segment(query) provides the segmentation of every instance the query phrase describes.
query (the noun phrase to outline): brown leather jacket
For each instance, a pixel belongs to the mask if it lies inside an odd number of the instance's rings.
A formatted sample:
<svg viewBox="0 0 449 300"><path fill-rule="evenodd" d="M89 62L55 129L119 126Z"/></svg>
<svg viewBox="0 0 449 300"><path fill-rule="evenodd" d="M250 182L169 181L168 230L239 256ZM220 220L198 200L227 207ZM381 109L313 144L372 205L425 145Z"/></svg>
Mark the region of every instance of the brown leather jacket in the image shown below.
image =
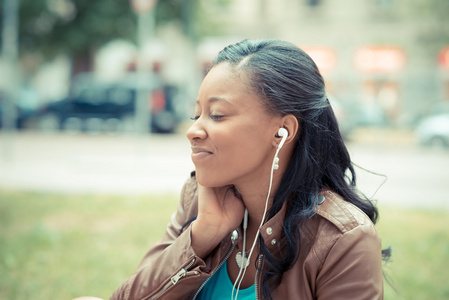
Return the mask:
<svg viewBox="0 0 449 300"><path fill-rule="evenodd" d="M355 206L345 201L337 194L329 190L325 190L319 194L324 196L324 201L317 207L317 213L301 227L301 249L299 258L294 267L283 275L281 284L272 292L272 299L330 299L334 300L363 299L383 299L383 281L381 259L381 240L373 224L367 216ZM233 250L232 233L204 260L195 255L190 242L190 225L180 234L184 224L197 214L196 180L193 174L183 187L180 204L167 227L165 237L147 253L135 273L122 283L113 294L111 299L194 299L203 284L221 265ZM261 233L268 249L275 255L281 255L282 241L278 247L282 232L282 224L285 213L285 207L261 228ZM257 274L255 283L257 298L261 298L260 285L261 275Z"/></svg>

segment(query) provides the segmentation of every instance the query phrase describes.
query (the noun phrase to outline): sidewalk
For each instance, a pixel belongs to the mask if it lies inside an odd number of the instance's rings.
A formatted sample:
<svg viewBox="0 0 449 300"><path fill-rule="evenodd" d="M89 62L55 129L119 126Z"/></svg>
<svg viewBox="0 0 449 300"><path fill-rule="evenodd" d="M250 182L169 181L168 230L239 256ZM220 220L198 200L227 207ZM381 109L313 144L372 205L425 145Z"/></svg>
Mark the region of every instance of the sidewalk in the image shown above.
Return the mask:
<svg viewBox="0 0 449 300"><path fill-rule="evenodd" d="M167 135L154 135L142 137L117 135L91 135L41 134L29 132L19 132L8 145L5 135L0 132L0 189L32 190L43 192L137 195L160 193L172 193L179 194L185 181L194 167L190 157L190 143L183 134ZM366 170L356 167L358 186L368 196L380 200L379 205L384 203L412 207L425 207L449 209L449 203L446 199L449 192L449 167L449 151L430 149L417 146L411 133L402 131L370 130L358 130L347 144L353 162ZM7 149L11 149L11 155L7 157ZM381 174L375 175L369 171Z"/></svg>

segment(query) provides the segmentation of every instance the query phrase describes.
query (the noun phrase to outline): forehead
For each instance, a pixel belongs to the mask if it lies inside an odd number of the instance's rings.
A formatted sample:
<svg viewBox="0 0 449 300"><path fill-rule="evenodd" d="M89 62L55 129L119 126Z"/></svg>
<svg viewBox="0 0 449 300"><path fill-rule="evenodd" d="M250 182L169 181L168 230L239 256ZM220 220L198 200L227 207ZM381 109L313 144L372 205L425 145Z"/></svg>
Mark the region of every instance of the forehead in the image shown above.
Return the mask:
<svg viewBox="0 0 449 300"><path fill-rule="evenodd" d="M257 95L251 87L249 77L245 72L236 71L234 67L228 63L221 63L211 69L204 79L199 90L198 101L200 102L215 98L225 99L233 104L239 104L240 100L255 100L261 103L259 95Z"/></svg>

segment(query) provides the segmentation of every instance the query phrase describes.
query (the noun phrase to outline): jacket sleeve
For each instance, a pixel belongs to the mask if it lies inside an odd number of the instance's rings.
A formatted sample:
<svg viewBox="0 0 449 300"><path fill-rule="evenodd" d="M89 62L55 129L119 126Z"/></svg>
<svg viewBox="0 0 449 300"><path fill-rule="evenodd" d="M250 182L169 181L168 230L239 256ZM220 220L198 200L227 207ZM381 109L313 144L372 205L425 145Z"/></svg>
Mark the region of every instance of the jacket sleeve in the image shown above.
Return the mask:
<svg viewBox="0 0 449 300"><path fill-rule="evenodd" d="M156 299L185 299L199 287L204 279L203 271L205 267L205 262L196 256L191 246L191 225L180 235L181 227L190 219L186 211L191 209L186 207L186 203L191 204L196 189L192 183L187 182L184 186L181 196L181 201L176 212L172 215L171 222L168 224L165 235L145 256L135 273L125 280L114 292L110 299L115 300ZM182 279L183 285L177 282ZM185 201L188 197L191 201ZM188 282L187 286L184 282Z"/></svg>
<svg viewBox="0 0 449 300"><path fill-rule="evenodd" d="M334 300L353 299L365 300L378 299L383 299L383 281L381 251L381 240L374 226L371 222L367 222L344 233L340 237L331 248L317 277L317 299L321 300L330 299Z"/></svg>

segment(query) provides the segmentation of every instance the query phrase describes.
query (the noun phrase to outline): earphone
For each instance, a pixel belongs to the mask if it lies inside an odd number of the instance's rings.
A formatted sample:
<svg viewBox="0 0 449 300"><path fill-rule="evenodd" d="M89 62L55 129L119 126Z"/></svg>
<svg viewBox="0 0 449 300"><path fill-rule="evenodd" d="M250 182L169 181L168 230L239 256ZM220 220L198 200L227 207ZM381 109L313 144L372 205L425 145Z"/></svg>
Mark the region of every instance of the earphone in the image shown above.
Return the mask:
<svg viewBox="0 0 449 300"><path fill-rule="evenodd" d="M249 262L257 241L257 238L260 232L260 228L262 227L265 220L266 215L268 206L268 202L272 187L273 178L273 174L274 170L278 170L279 166L279 159L278 155L280 150L283 146L288 136L288 131L284 128L279 128L277 135L278 137L282 137L281 141L277 147L273 161L270 176L270 181L268 193L266 200L264 212L252 246L247 259ZM239 273L234 283L231 298L232 300L237 299L240 286L246 272L246 264L241 264L244 266L240 268ZM246 231L248 219L248 211L245 209L243 229L244 229L243 238L243 247L242 252L243 258L245 258L246 236ZM236 287L237 289L236 294L234 299L234 291Z"/></svg>
<svg viewBox="0 0 449 300"><path fill-rule="evenodd" d="M282 128L279 128L277 135L280 137L282 137L282 139L279 145L278 144L278 149L282 148L288 136L288 133L287 129L280 127Z"/></svg>
<svg viewBox="0 0 449 300"><path fill-rule="evenodd" d="M272 167L274 170L278 170L279 166L279 160L278 153L279 151L283 146L288 136L288 131L284 128L280 127L278 131L277 136L282 137L281 141L277 147L277 149Z"/></svg>

